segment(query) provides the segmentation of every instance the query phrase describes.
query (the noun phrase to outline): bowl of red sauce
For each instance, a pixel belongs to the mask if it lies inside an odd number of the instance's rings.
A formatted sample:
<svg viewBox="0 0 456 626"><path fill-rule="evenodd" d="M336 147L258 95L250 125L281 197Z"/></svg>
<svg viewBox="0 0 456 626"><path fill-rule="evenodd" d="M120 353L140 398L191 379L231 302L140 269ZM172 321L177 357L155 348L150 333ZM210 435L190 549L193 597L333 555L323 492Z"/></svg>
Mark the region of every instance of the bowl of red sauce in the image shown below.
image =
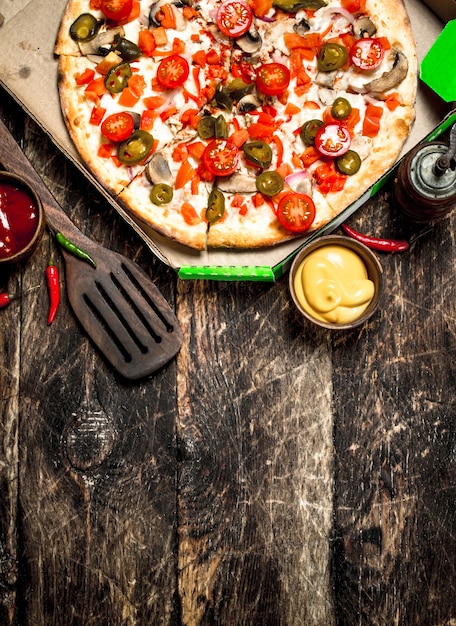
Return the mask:
<svg viewBox="0 0 456 626"><path fill-rule="evenodd" d="M13 263L22 261L29 257L36 247L43 233L45 222L44 210L40 198L32 188L23 178L7 172L0 171L0 263Z"/></svg>
<svg viewBox="0 0 456 626"><path fill-rule="evenodd" d="M345 236L327 235L319 238L302 248L293 261L289 277L289 288L295 305L305 318L322 327L333 330L345 330L354 328L362 324L374 314L378 308L383 289L383 273L381 264L375 253L360 242Z"/></svg>

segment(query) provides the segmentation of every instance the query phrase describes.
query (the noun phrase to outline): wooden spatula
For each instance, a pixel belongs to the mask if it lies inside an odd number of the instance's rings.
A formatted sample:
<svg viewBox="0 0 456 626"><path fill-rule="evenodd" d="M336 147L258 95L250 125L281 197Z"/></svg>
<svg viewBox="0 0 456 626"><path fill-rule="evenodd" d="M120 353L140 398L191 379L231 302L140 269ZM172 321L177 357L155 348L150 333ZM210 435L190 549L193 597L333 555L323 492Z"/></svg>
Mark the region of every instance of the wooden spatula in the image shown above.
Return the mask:
<svg viewBox="0 0 456 626"><path fill-rule="evenodd" d="M44 207L48 224L90 255L96 263L95 268L66 251L62 251L65 259L67 294L74 312L87 333L116 370L127 379L138 379L153 373L176 355L182 343L182 333L177 319L161 293L147 275L131 260L94 242L84 235L72 222L44 184L2 121L0 119L0 160L5 170L23 177L35 190L40 197Z"/></svg>

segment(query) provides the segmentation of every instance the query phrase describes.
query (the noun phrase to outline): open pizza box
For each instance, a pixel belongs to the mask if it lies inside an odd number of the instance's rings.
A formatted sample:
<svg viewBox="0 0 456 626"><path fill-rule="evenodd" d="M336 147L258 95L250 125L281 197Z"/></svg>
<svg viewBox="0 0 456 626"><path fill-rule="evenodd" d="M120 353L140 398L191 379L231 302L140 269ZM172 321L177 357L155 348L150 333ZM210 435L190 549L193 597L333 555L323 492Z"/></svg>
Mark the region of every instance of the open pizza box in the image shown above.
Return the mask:
<svg viewBox="0 0 456 626"><path fill-rule="evenodd" d="M14 2L2 2L0 6L0 81L4 87L45 131L66 156L82 171L139 235L157 257L176 270L182 279L199 279L274 281L286 272L298 250L316 237L334 230L357 210L383 186L395 168L384 176L360 198L323 229L309 236L265 250L221 250L195 251L170 241L138 223L111 198L87 170L78 155L67 132L61 113L57 88L57 61L53 53L54 41L67 0L14 0ZM429 58L427 53L440 37L445 21L456 15L455 0L427 0L425 5L419 0L405 0L417 46L419 62L426 58L428 82L433 82L435 66L440 64L441 46L456 45L456 33L452 30ZM416 120L402 153L401 158L420 141L434 139L456 121L456 112L450 112L449 100L438 96L440 83L427 85L420 81L416 109ZM449 51L447 58L455 58Z"/></svg>

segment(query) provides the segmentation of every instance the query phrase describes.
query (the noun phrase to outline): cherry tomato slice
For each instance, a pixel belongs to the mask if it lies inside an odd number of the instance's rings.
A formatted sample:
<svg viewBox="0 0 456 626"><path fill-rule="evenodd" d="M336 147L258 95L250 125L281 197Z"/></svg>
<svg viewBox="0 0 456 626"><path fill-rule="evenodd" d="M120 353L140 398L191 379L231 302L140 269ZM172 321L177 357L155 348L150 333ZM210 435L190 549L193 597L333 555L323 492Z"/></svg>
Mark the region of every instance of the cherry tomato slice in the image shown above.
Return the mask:
<svg viewBox="0 0 456 626"><path fill-rule="evenodd" d="M272 96L282 94L288 86L290 82L290 71L285 65L274 62L261 65L257 70L256 79L256 85L260 92L266 95Z"/></svg>
<svg viewBox="0 0 456 626"><path fill-rule="evenodd" d="M368 71L376 69L381 63L384 57L385 50L381 40L374 38L363 38L356 41L350 50L350 57L353 64L358 68L364 71Z"/></svg>
<svg viewBox="0 0 456 626"><path fill-rule="evenodd" d="M134 120L131 114L124 112L120 112L109 115L102 123L101 128L102 135L111 142L121 142L128 138L134 132Z"/></svg>
<svg viewBox="0 0 456 626"><path fill-rule="evenodd" d="M320 127L317 131L314 142L316 148L322 155L330 157L336 157L346 153L349 150L351 142L351 137L349 131L344 125L336 123L327 123Z"/></svg>
<svg viewBox="0 0 456 626"><path fill-rule="evenodd" d="M133 0L101 0L100 8L106 17L111 20L116 21L121 21L127 18L131 13L133 4Z"/></svg>
<svg viewBox="0 0 456 626"><path fill-rule="evenodd" d="M219 176L230 176L236 169L239 162L239 150L235 144L232 141L223 139L215 139L210 142L205 149L202 158L202 160L207 169L212 175Z"/></svg>
<svg viewBox="0 0 456 626"><path fill-rule="evenodd" d="M298 193L291 193L282 197L277 208L277 217L282 227L294 233L301 233L307 231L315 219L316 211L315 205L311 197L306 194Z"/></svg>
<svg viewBox="0 0 456 626"><path fill-rule="evenodd" d="M177 54L172 54L161 61L157 69L157 80L162 86L168 89L173 89L179 87L185 82L189 75L189 64L185 58Z"/></svg>
<svg viewBox="0 0 456 626"><path fill-rule="evenodd" d="M225 35L233 38L240 37L248 31L252 22L253 15L252 10L248 4L242 0L227 0L221 4L217 12L216 18L217 24L221 32Z"/></svg>

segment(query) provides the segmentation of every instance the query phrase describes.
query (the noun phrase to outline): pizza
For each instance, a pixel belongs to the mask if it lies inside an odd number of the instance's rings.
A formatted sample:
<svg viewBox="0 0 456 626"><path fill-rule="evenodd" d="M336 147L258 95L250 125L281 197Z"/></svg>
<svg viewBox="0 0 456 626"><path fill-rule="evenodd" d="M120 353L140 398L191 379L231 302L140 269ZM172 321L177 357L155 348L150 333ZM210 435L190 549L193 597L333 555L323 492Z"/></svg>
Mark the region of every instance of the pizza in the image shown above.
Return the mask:
<svg viewBox="0 0 456 626"><path fill-rule="evenodd" d="M104 188L136 220L168 238L195 249L216 248L262 248L304 236L330 222L386 172L397 159L413 124L417 82L416 47L403 0L122 0L68 0L54 47L58 58L58 86L62 112L71 137L85 165Z"/></svg>

